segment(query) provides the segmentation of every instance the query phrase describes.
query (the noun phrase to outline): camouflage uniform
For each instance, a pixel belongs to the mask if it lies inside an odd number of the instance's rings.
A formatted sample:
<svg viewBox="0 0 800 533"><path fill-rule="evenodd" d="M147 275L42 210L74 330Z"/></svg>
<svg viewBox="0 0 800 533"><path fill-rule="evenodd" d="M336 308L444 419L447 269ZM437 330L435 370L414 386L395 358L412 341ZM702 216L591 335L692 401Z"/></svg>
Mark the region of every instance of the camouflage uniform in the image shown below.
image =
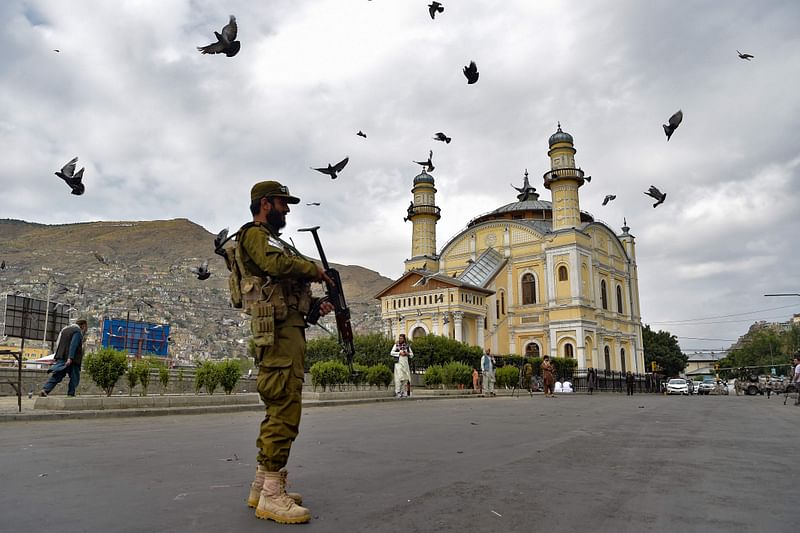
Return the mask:
<svg viewBox="0 0 800 533"><path fill-rule="evenodd" d="M267 224L257 223L246 229L240 237L243 264L248 275L272 278L272 285L279 285L282 289L288 310L285 319L279 320L276 315L274 327L274 343L270 346L256 346L255 359L259 366L257 387L262 400L266 406L266 413L261 425L257 445L259 450L258 462L270 472L276 472L286 465L292 444L298 433L301 414L301 398L304 374L305 338L305 315L310 298L309 282L318 277L318 269L314 263L296 255L277 239L277 232ZM300 303L305 298L306 306Z"/></svg>

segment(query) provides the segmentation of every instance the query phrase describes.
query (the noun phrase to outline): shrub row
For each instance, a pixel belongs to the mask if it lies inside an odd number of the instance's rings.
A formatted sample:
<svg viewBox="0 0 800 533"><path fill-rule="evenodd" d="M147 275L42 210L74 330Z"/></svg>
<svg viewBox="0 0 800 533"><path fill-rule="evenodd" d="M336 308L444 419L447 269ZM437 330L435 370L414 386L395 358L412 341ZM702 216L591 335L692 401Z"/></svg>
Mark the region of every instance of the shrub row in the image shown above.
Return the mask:
<svg viewBox="0 0 800 533"><path fill-rule="evenodd" d="M357 387L367 385L387 388L392 381L393 377L392 373L385 364L379 364L367 367L366 365L354 364L355 375L351 376L347 365L338 361L318 361L311 366L310 371L312 383L314 390L320 386L324 392L327 386L329 391L333 391L335 386L341 390L345 384L351 384Z"/></svg>

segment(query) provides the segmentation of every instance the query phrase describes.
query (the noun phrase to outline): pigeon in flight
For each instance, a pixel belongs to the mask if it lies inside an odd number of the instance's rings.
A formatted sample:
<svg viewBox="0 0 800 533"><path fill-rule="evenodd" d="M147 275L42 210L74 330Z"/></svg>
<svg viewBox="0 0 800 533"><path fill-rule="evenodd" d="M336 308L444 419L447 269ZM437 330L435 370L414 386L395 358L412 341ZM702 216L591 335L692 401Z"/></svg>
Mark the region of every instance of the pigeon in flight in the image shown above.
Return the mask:
<svg viewBox="0 0 800 533"><path fill-rule="evenodd" d="M197 275L198 280L205 280L210 277L210 273L208 269L208 261L206 260L198 267L191 267L190 270L193 273Z"/></svg>
<svg viewBox="0 0 800 533"><path fill-rule="evenodd" d="M469 65L463 68L463 72L468 81L468 84L473 84L477 82L479 77L479 73L476 65L474 61L470 61Z"/></svg>
<svg viewBox="0 0 800 533"><path fill-rule="evenodd" d="M0 270L4 270L6 267L6 262L3 260L4 261L0 262Z"/></svg>
<svg viewBox="0 0 800 533"><path fill-rule="evenodd" d="M75 170L78 157L75 157L70 161L59 171L54 173L67 183L71 189L71 194L76 195L82 195L85 190L82 180L84 168L81 168L76 174Z"/></svg>
<svg viewBox="0 0 800 533"><path fill-rule="evenodd" d="M310 203L306 203L307 206L319 206L321 205L320 202L312 202Z"/></svg>
<svg viewBox="0 0 800 533"><path fill-rule="evenodd" d="M96 252L93 253L93 254L96 259L102 264L108 264L107 259L98 253Z"/></svg>
<svg viewBox="0 0 800 533"><path fill-rule="evenodd" d="M360 130L359 130L356 135L365 138L367 138L367 135Z"/></svg>
<svg viewBox="0 0 800 533"><path fill-rule="evenodd" d="M741 53L741 52L737 50L738 57L741 59L749 61L754 57L753 55L746 53Z"/></svg>
<svg viewBox="0 0 800 533"><path fill-rule="evenodd" d="M616 195L606 195L603 201L602 205L604 206L608 204L609 202L614 200L615 198L616 200Z"/></svg>
<svg viewBox="0 0 800 533"><path fill-rule="evenodd" d="M427 161L412 161L424 167L428 166L427 167L427 172L432 172L435 168L432 162L433 153L431 149Z"/></svg>
<svg viewBox="0 0 800 533"><path fill-rule="evenodd" d="M672 135L682 121L683 117L682 111L678 110L677 112L672 115L669 119L668 124L663 124L664 131L667 137L667 141L669 141Z"/></svg>
<svg viewBox="0 0 800 533"><path fill-rule="evenodd" d="M342 171L349 161L349 157L345 157L344 159L335 165L328 164L327 168L317 168L311 167L312 169L320 172L324 174L330 175L331 179L336 179L338 172Z"/></svg>
<svg viewBox="0 0 800 533"><path fill-rule="evenodd" d="M228 57L233 57L240 51L240 41L236 41L238 30L235 15L230 15L230 19L227 25L224 26L221 33L214 32L217 38L217 42L201 47L196 48L203 54L214 54L223 53Z"/></svg>
<svg viewBox="0 0 800 533"><path fill-rule="evenodd" d="M229 230L229 228L225 228L220 231L217 235L214 240L214 245L215 249L219 249L227 238Z"/></svg>
<svg viewBox="0 0 800 533"><path fill-rule="evenodd" d="M447 137L443 132L437 132L433 138L435 140L444 142L448 145L451 141L451 137Z"/></svg>
<svg viewBox="0 0 800 533"><path fill-rule="evenodd" d="M659 189L651 185L648 191L643 194L650 196L658 201L653 204L653 209L664 202L667 195L666 193L662 193Z"/></svg>
<svg viewBox="0 0 800 533"><path fill-rule="evenodd" d="M431 17L431 19L435 19L436 12L441 13L445 10L443 6L440 2L434 1L432 3L428 5L429 9L429 13Z"/></svg>
<svg viewBox="0 0 800 533"><path fill-rule="evenodd" d="M60 50L59 49L55 49L52 51L59 53L60 53Z"/></svg>

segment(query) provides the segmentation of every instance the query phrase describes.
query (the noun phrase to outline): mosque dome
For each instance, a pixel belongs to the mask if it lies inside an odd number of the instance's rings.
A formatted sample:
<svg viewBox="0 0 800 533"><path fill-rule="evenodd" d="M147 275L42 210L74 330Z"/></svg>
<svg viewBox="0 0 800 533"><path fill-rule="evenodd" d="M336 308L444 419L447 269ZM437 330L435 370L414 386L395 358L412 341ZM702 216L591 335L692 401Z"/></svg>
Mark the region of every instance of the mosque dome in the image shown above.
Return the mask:
<svg viewBox="0 0 800 533"><path fill-rule="evenodd" d="M413 179L413 184L416 185L422 183L427 183L434 184L434 178L423 169L422 172Z"/></svg>
<svg viewBox="0 0 800 533"><path fill-rule="evenodd" d="M574 141L572 135L568 133L562 131L559 121L557 131L549 137L549 146L551 147L555 144L561 142L566 142L570 144L574 144Z"/></svg>

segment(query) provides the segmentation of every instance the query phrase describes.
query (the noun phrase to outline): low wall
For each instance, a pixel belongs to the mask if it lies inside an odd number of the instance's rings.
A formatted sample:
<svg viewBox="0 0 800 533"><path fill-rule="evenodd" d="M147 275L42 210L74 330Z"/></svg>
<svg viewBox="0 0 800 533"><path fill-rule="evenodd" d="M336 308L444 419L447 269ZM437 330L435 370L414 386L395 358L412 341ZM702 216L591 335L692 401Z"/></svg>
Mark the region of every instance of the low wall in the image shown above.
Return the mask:
<svg viewBox="0 0 800 533"><path fill-rule="evenodd" d="M181 375L180 371L172 369L170 373L170 379L167 387L164 391L155 370L152 374L148 388L148 395L194 393L195 369L184 369L182 379L178 379ZM22 369L23 390L25 394L29 393L38 394L50 376L45 370L33 369ZM0 368L0 396L15 396L16 392L5 380L17 381L17 368ZM77 395L105 395L104 391L95 384L87 372L83 369ZM139 395L142 390L141 385L137 384L131 392L124 375L117 383L114 390L114 395L129 395L132 391L134 395ZM245 377L238 382L234 393L256 392L256 380L254 376L249 379ZM66 395L69 378L65 377L62 381L50 394L57 396ZM217 388L219 392L224 394L221 388Z"/></svg>
<svg viewBox="0 0 800 533"><path fill-rule="evenodd" d="M38 397L34 404L34 409L53 410L98 410L121 409L164 408L213 406L228 405L260 405L260 396L254 393L225 395L217 393L213 395L161 395L141 397L137 396L118 396L74 397L60 396Z"/></svg>

